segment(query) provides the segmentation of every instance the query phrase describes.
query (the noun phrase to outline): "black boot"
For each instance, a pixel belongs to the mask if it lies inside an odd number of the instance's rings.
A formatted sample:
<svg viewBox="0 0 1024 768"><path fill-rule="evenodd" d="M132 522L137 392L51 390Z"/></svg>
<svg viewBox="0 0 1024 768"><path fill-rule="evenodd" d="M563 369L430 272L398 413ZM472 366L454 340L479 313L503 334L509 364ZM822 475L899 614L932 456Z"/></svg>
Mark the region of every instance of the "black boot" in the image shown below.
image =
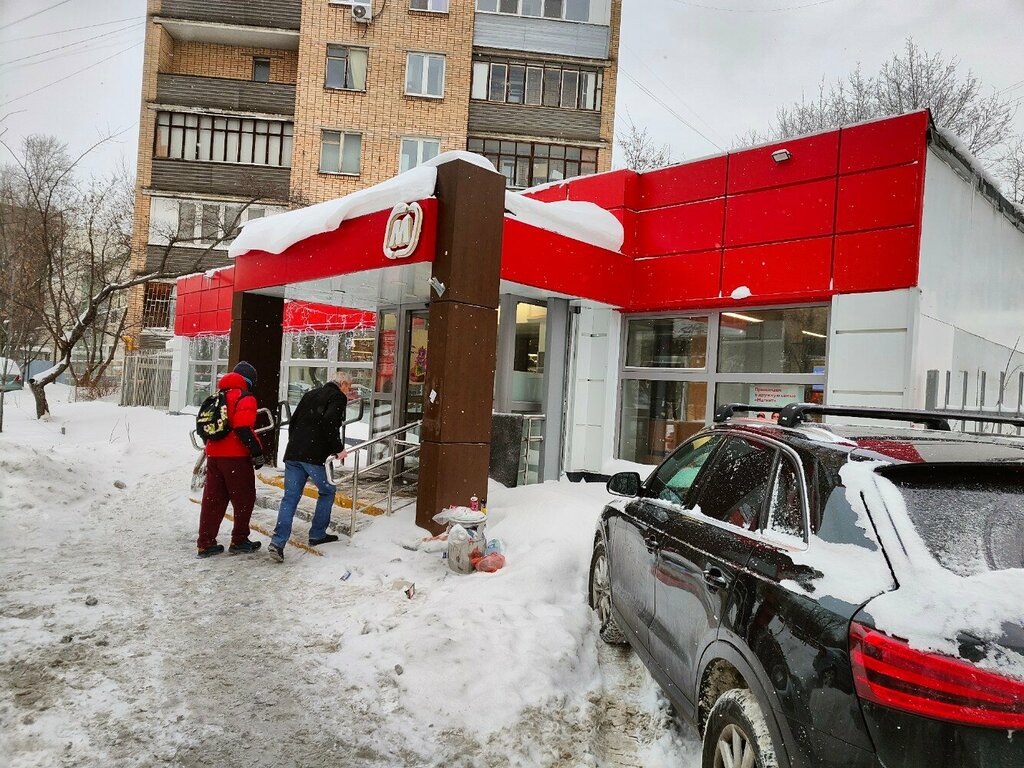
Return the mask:
<svg viewBox="0 0 1024 768"><path fill-rule="evenodd" d="M329 534L325 534L325 536L321 538L315 539L309 538L309 546L316 546L328 543L336 542L340 539L337 535Z"/></svg>
<svg viewBox="0 0 1024 768"><path fill-rule="evenodd" d="M197 557L201 559L206 558L223 553L224 549L223 545L215 544L203 549L198 550Z"/></svg>
<svg viewBox="0 0 1024 768"><path fill-rule="evenodd" d="M237 543L232 543L229 548L230 554L249 554L255 552L261 548L261 542L245 540L236 544Z"/></svg>

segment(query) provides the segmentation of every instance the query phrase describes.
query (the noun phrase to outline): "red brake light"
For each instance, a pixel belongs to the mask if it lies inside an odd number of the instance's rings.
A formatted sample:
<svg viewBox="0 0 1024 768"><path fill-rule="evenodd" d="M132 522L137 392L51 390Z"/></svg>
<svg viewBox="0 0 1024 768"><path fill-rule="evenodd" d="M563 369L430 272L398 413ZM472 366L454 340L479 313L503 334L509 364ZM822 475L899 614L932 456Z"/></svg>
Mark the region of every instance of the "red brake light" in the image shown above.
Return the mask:
<svg viewBox="0 0 1024 768"><path fill-rule="evenodd" d="M856 691L861 699L921 716L968 725L1014 730L1024 729L1024 683L977 667L971 664L948 656L914 650L906 643L853 621L850 630L850 653Z"/></svg>

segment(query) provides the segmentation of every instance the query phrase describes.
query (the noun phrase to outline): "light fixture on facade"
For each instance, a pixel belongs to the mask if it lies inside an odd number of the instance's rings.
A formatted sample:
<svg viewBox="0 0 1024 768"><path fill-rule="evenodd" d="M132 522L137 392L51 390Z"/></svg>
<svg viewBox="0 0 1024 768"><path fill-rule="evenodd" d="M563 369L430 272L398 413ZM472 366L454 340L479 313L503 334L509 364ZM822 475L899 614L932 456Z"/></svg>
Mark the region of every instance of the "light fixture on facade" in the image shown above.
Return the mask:
<svg viewBox="0 0 1024 768"><path fill-rule="evenodd" d="M783 148L775 151L772 154L772 159L777 163L785 162L791 159L791 152L787 149Z"/></svg>
<svg viewBox="0 0 1024 768"><path fill-rule="evenodd" d="M824 334L803 330L801 334L811 337L823 339L828 338Z"/></svg>
<svg viewBox="0 0 1024 768"><path fill-rule="evenodd" d="M429 285L436 293L438 298L442 297L445 291L446 291L446 287L443 282L439 281L437 278L432 276L428 281Z"/></svg>
<svg viewBox="0 0 1024 768"><path fill-rule="evenodd" d="M723 312L722 317L728 317L751 323L760 323L765 322L761 319L747 315L730 312Z"/></svg>

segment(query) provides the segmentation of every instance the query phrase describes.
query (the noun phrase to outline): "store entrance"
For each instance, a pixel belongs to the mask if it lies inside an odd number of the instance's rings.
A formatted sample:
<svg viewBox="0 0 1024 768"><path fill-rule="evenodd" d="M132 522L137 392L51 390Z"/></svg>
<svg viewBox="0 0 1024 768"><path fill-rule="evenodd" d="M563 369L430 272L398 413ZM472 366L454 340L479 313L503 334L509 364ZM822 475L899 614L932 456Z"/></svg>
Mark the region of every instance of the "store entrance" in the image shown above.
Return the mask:
<svg viewBox="0 0 1024 768"><path fill-rule="evenodd" d="M429 319L429 312L426 304L418 304L384 308L378 312L377 331L377 350L372 407L372 434L377 435L420 420L423 412L423 389L425 381ZM409 433L409 438L418 439L419 429Z"/></svg>

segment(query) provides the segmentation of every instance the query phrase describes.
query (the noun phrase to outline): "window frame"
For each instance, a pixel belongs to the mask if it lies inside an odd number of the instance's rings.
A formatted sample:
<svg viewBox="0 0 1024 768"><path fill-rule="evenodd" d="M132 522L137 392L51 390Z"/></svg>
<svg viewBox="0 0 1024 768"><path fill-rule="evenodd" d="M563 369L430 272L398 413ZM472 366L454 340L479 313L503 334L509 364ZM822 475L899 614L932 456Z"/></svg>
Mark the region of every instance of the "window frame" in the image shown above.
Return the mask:
<svg viewBox="0 0 1024 768"><path fill-rule="evenodd" d="M666 503L676 507L692 510L691 502L695 493L699 487L702 476L705 472L707 467L713 466L716 453L727 436L719 433L703 431L688 438L668 455L659 464L641 484L641 497ZM653 495L653 486L659 472L670 462L695 442L705 438L713 442L709 452L698 469L693 481L686 492L686 497L676 502Z"/></svg>
<svg viewBox="0 0 1024 768"><path fill-rule="evenodd" d="M362 160L362 143L363 133L359 131L348 131L343 129L329 128L321 128L320 151L318 165L318 173L322 175L335 176L342 176L355 178L361 176ZM323 153L325 134L334 133L339 134L338 151L338 171L329 171L323 170ZM345 147L345 142L348 136L358 136L360 139L359 167L356 172L347 172L343 170L343 163Z"/></svg>
<svg viewBox="0 0 1024 768"><path fill-rule="evenodd" d="M189 162L215 163L276 168L291 168L294 145L294 122L250 117L238 117L222 114L211 114L174 110L158 110L156 116L153 144L153 159L183 160ZM233 152L229 151L231 138L235 139ZM275 154L277 162L268 162ZM260 155L265 162L255 162ZM243 155L250 160L243 160Z"/></svg>
<svg viewBox="0 0 1024 768"><path fill-rule="evenodd" d="M479 56L473 59L470 93L471 100L533 108L557 109L570 112L601 113L603 109L604 68L597 66L574 65L540 60ZM515 68L523 68L522 101L510 100L511 71ZM496 68L503 68L505 73L501 98L492 98L492 85L494 81ZM575 76L575 94L568 94L570 105L565 107L567 99L565 84L567 76ZM532 103L527 96L530 90L531 73L536 79L539 99ZM478 85L478 69L482 64L487 70L486 81L481 89L473 87ZM549 79L554 82L557 71L557 93L551 94L548 85ZM585 87L588 82L593 82L593 94L588 100ZM473 95L475 90L484 92L483 97ZM589 101L593 101L594 107L584 106Z"/></svg>
<svg viewBox="0 0 1024 768"><path fill-rule="evenodd" d="M565 0L561 0L561 10L559 16L548 16L548 2L558 2L558 0L541 0L541 10L540 15L524 14L522 7L522 0L515 0L516 8L514 12L501 10L501 0L494 0L495 10L480 9L480 0L475 0L473 10L477 13L486 13L498 15L540 19L551 21L558 21L577 24L607 25L599 21L594 21L594 12L592 0L588 1L588 20L576 20L566 18L569 3Z"/></svg>
<svg viewBox="0 0 1024 768"><path fill-rule="evenodd" d="M806 549L809 543L810 529L810 518L809 489L804 465L796 451L783 442L762 438L763 442L774 443L779 450L771 472L772 480L761 523L758 530L765 541L784 548ZM795 471L798 492L800 496L803 536L795 536L772 527L771 503L779 478L779 470L783 462L788 462Z"/></svg>
<svg viewBox="0 0 1024 768"><path fill-rule="evenodd" d="M353 45L346 43L327 43L325 50L324 81L324 89L330 91L356 93L366 93L368 88L369 70L369 47ZM342 81L347 81L351 72L350 52L355 49L366 53L366 70L362 88L329 85L329 73L331 60L341 61L341 57L331 55L331 48L340 48L345 50L345 76Z"/></svg>
<svg viewBox="0 0 1024 768"><path fill-rule="evenodd" d="M406 58L404 95L408 97L438 100L443 100L445 96L447 72L447 56L442 53L423 51L406 51ZM409 92L409 75L410 61L413 56L423 57L423 65L420 85L424 87L424 93ZM440 59L442 64L441 77L441 94L431 94L425 90L429 87L429 60L432 58Z"/></svg>
<svg viewBox="0 0 1024 768"><path fill-rule="evenodd" d="M513 170L513 178L506 177L506 188L515 190L527 188L551 181L564 181L598 173L600 147L584 143L564 144L536 141L518 141L507 138L502 139L485 136L469 135L466 141L468 151L483 155L493 163L500 173L505 161L510 161L510 166ZM520 160L529 160L528 182L525 186L514 183ZM550 167L552 163L560 163L565 172L561 179L551 179ZM543 163L548 167L547 176L541 179L536 172L537 163ZM583 153L593 153L593 159L583 159ZM579 159L567 159L567 155L579 153ZM488 143L497 144L499 149L488 148ZM576 172L569 176L569 169L575 165ZM524 151L520 152L520 147L529 147L528 154ZM480 142L480 148L473 148L473 142ZM584 171L584 166L588 166L593 169Z"/></svg>
<svg viewBox="0 0 1024 768"><path fill-rule="evenodd" d="M416 8L412 7L412 2L415 0L409 0L409 5L408 10L417 13L428 13L442 15L447 15L450 11L451 0L424 0L428 6L427 8ZM429 7L435 3L444 1L446 7L442 10L436 9Z"/></svg>
<svg viewBox="0 0 1024 768"><path fill-rule="evenodd" d="M417 152L418 162L412 168L417 167L426 161L423 158L423 142L435 142L437 145L437 155L441 154L442 141L440 137L409 135L404 135L399 137L399 173L402 173L401 165L403 157L403 146L406 141L412 141L417 143Z"/></svg>
<svg viewBox="0 0 1024 768"><path fill-rule="evenodd" d="M252 82L267 83L271 83L271 58L267 56L254 56L252 59ZM257 63L261 64L265 62L266 68L267 79L263 80L257 79L256 74Z"/></svg>
<svg viewBox="0 0 1024 768"><path fill-rule="evenodd" d="M620 445L624 412L623 383L628 380L703 382L707 384L705 412L705 424L711 424L716 407L717 388L719 384L770 384L820 386L826 395L828 391L829 366L832 322L831 304L822 302L810 302L803 304L787 304L743 307L736 310L718 309L701 312L689 311L638 313L624 316L619 328L618 377L616 388L616 416L613 438L615 457L620 458ZM728 311L751 312L771 310L805 309L818 306L828 310L826 326L825 374L747 373L718 373L718 367L721 314ZM708 325L706 363L704 369L660 368L627 365L628 322L632 320L671 319L708 317Z"/></svg>

